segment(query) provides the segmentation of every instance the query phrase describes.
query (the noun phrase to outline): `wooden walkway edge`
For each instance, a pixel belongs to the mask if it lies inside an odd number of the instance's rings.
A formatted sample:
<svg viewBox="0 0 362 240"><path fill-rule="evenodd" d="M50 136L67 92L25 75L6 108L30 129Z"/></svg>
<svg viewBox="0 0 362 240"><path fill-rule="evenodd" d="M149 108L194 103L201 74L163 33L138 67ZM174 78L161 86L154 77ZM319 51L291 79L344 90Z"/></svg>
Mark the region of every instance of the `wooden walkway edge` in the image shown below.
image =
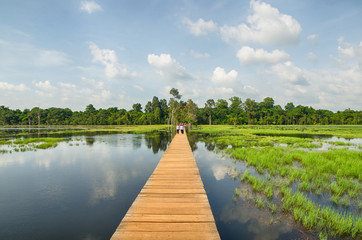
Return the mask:
<svg viewBox="0 0 362 240"><path fill-rule="evenodd" d="M128 239L220 239L208 200L199 172L196 162L191 150L186 134L176 134L168 148L164 154L156 168L135 200L111 238L113 240Z"/></svg>

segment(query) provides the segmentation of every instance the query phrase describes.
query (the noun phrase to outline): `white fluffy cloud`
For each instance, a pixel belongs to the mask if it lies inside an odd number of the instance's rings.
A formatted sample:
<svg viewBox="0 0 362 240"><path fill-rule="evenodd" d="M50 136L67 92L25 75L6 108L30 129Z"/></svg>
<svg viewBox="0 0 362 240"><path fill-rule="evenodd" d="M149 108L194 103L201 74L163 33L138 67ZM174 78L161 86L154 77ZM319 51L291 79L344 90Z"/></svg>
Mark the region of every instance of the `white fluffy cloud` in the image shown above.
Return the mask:
<svg viewBox="0 0 362 240"><path fill-rule="evenodd" d="M338 40L338 51L341 57L350 57L352 61L353 60L356 60L357 62L362 63L362 41L358 44L360 45L354 45L345 41L343 37L340 37Z"/></svg>
<svg viewBox="0 0 362 240"><path fill-rule="evenodd" d="M160 54L159 56L154 54L149 54L148 57L148 62L149 64L154 66L158 68L168 67L169 66L174 65L176 64L176 60L172 59L171 55L169 54Z"/></svg>
<svg viewBox="0 0 362 240"><path fill-rule="evenodd" d="M237 56L241 63L244 64L273 64L284 61L288 60L290 58L288 54L283 51L277 49L272 51L273 52L268 52L263 49L254 49L250 47L246 46L244 46L237 52Z"/></svg>
<svg viewBox="0 0 362 240"><path fill-rule="evenodd" d="M13 84L5 82L0 82L0 90L4 90L19 91L24 91L29 89L24 85L26 84Z"/></svg>
<svg viewBox="0 0 362 240"><path fill-rule="evenodd" d="M232 70L228 73L226 73L224 69L220 67L216 67L211 78L212 82L219 84L231 83L235 81L238 75L238 72L234 70Z"/></svg>
<svg viewBox="0 0 362 240"><path fill-rule="evenodd" d="M53 86L52 86L50 82L47 80L43 82L41 81L35 83L35 86L40 89L47 91L55 90L57 88Z"/></svg>
<svg viewBox="0 0 362 240"><path fill-rule="evenodd" d="M181 80L188 80L193 79L191 75L187 73L186 69L182 66L174 59L172 58L170 54L163 54L157 55L153 54L149 54L147 60L148 58L148 63L153 66L156 67L158 74L164 77L168 80L174 81Z"/></svg>
<svg viewBox="0 0 362 240"><path fill-rule="evenodd" d="M284 63L280 63L272 67L272 71L282 82L293 85L299 85L304 86L309 84L305 77L303 70L295 66L294 65L291 61L288 61Z"/></svg>
<svg viewBox="0 0 362 240"><path fill-rule="evenodd" d="M250 4L253 14L248 16L247 21L248 24L243 23L237 26L224 26L220 29L222 37L227 43L232 40L236 40L242 43L245 42L254 42L264 44L286 45L295 44L299 41L299 35L301 31L301 27L297 20L296 20L291 16L285 14L281 14L277 8L273 8L270 4L256 0L251 0Z"/></svg>
<svg viewBox="0 0 362 240"><path fill-rule="evenodd" d="M211 32L217 31L217 26L212 20L208 21L206 21L200 18L196 22L192 22L191 20L186 18L183 22L188 26L189 30L192 34L196 36L200 36L205 35Z"/></svg>
<svg viewBox="0 0 362 240"><path fill-rule="evenodd" d="M117 56L114 50L106 49L101 49L94 43L90 43L89 47L93 56L93 62L98 62L104 65L105 67L105 73L108 78L123 78L134 77L138 76L138 74L134 72L130 72L125 66L121 66L118 62Z"/></svg>
<svg viewBox="0 0 362 240"><path fill-rule="evenodd" d="M82 1L81 4L80 9L83 11L85 11L89 13L90 14L94 12L101 11L102 11L102 7L94 1Z"/></svg>

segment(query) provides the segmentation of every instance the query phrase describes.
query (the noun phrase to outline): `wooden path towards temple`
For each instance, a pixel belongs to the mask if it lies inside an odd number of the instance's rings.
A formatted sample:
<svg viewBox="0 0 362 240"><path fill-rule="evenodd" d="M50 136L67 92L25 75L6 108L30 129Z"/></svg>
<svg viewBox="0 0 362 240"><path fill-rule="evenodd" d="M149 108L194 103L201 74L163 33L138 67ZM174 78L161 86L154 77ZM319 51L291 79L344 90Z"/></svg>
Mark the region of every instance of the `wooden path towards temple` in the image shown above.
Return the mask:
<svg viewBox="0 0 362 240"><path fill-rule="evenodd" d="M192 153L186 134L176 134L168 148L161 159L158 165L135 200L111 238L113 240L126 239L220 239L215 223L214 219L195 159Z"/></svg>

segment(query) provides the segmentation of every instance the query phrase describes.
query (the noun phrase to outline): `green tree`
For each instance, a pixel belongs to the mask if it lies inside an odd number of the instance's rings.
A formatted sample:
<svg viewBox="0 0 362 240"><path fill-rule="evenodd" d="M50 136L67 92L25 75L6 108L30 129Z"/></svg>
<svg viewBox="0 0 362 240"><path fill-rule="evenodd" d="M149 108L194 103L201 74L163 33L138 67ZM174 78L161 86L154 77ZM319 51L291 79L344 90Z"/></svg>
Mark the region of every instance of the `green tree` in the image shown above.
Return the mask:
<svg viewBox="0 0 362 240"><path fill-rule="evenodd" d="M258 105L255 100L251 100L250 98L247 98L244 103L244 109L247 114L247 118L248 124L255 124L256 122L256 117L258 106Z"/></svg>
<svg viewBox="0 0 362 240"><path fill-rule="evenodd" d="M241 98L235 96L228 99L232 102L231 103L229 107L230 111L230 116L231 114L233 124L235 125L239 123L240 123L240 121L239 117L241 116L242 112L242 102Z"/></svg>
<svg viewBox="0 0 362 240"><path fill-rule="evenodd" d="M227 122L228 108L228 102L226 100L222 99L218 99L216 103L215 104L215 112L216 120L218 124L225 124Z"/></svg>
<svg viewBox="0 0 362 240"><path fill-rule="evenodd" d="M192 129L192 125L196 123L197 121L197 115L198 107L190 98L187 102L185 109L186 109L186 122L188 122L188 129L190 130Z"/></svg>
<svg viewBox="0 0 362 240"><path fill-rule="evenodd" d="M140 103L136 103L132 105L132 107L133 111L138 112L142 112L142 105Z"/></svg>
<svg viewBox="0 0 362 240"><path fill-rule="evenodd" d="M212 99L208 99L205 104L205 109L209 117L209 125L213 124L212 123L213 108L215 107L215 101Z"/></svg>
<svg viewBox="0 0 362 240"><path fill-rule="evenodd" d="M180 100L182 96L183 95L180 95L178 90L174 88L173 87L170 91L170 94L174 97L170 98L170 99L169 103L171 112L171 121L172 129L174 129L174 127L172 127L176 125L175 113L180 109L180 105L178 101L176 100Z"/></svg>

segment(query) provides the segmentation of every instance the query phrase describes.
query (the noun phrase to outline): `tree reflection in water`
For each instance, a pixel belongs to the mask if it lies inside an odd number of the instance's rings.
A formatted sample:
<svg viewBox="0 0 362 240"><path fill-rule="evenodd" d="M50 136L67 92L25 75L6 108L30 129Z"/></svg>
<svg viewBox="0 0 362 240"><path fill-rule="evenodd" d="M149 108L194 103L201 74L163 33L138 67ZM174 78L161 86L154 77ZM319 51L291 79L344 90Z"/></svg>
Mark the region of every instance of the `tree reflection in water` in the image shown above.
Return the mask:
<svg viewBox="0 0 362 240"><path fill-rule="evenodd" d="M159 132L157 133L148 133L144 135L145 142L147 147L150 149L152 149L153 153L156 154L161 150L162 151L166 151L166 150L172 139L171 138L171 134L167 132Z"/></svg>

